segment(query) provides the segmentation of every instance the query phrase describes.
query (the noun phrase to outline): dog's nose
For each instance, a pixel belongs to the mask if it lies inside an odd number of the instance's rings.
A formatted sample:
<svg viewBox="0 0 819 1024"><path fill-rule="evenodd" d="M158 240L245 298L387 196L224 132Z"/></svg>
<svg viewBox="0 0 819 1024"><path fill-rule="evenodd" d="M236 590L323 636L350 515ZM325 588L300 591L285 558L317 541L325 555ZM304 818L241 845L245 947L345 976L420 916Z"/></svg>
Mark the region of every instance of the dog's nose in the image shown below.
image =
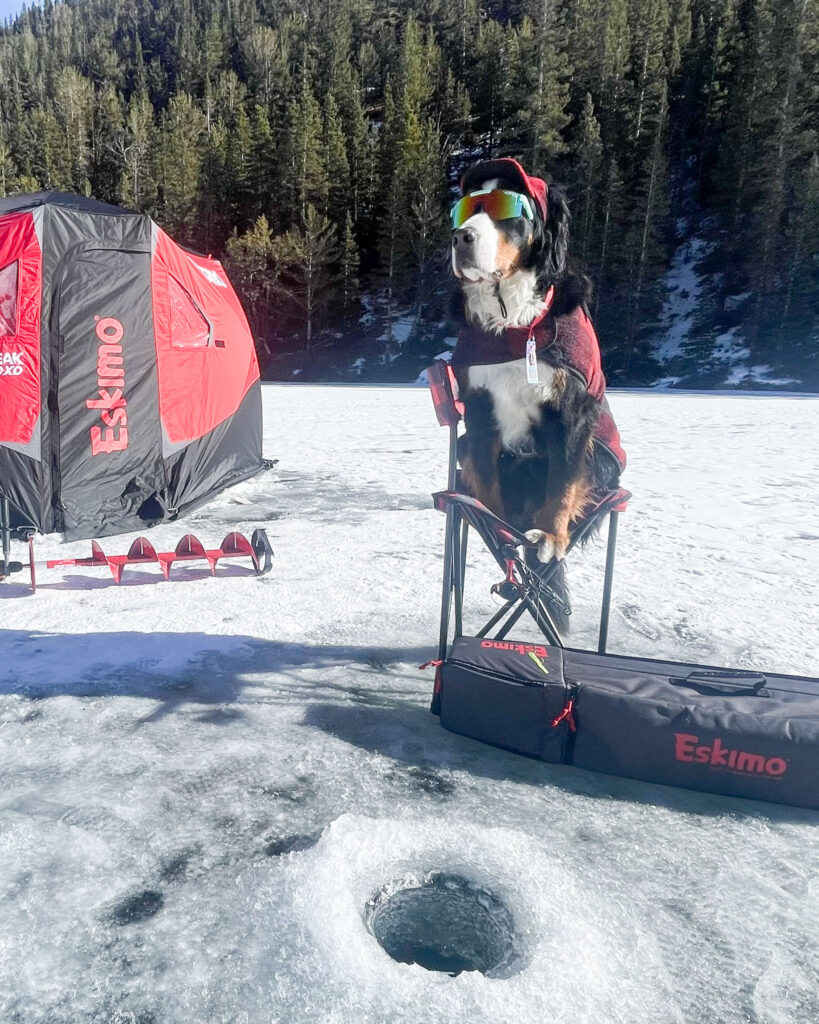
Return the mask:
<svg viewBox="0 0 819 1024"><path fill-rule="evenodd" d="M457 247L459 242L467 246L471 245L474 243L476 236L475 232L470 228L460 228L453 233L453 247Z"/></svg>

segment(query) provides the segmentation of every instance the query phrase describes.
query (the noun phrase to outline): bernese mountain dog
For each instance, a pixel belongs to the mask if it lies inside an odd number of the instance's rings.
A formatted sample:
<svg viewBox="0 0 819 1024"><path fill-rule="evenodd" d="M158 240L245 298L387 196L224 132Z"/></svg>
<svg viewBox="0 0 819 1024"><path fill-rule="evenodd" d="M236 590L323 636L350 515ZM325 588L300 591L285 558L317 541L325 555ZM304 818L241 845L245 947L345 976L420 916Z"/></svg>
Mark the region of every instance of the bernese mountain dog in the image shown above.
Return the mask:
<svg viewBox="0 0 819 1024"><path fill-rule="evenodd" d="M564 195L541 179L529 176L517 161L506 158L485 161L471 167L461 180L461 198L452 208L452 267L460 285L451 310L458 322L458 338L452 361L464 407L465 434L458 441L462 480L472 495L535 542L540 563L565 557L571 523L582 516L595 494L616 487L626 460L606 403L599 347L588 313L590 281L566 268L570 215Z"/></svg>

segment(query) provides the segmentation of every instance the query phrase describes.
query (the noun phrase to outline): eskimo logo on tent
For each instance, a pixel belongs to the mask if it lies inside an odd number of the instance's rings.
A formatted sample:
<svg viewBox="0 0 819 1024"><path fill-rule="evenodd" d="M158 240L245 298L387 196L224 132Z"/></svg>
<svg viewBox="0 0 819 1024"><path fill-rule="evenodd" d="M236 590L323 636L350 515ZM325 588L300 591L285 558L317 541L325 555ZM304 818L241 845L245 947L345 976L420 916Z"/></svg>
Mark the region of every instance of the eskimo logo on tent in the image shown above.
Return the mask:
<svg viewBox="0 0 819 1024"><path fill-rule="evenodd" d="M22 352L8 352L6 353L0 353L0 376L18 376L22 375L24 368L22 361Z"/></svg>
<svg viewBox="0 0 819 1024"><path fill-rule="evenodd" d="M197 264L195 264L198 270L213 284L220 287L227 288L227 285L215 271L201 266Z"/></svg>
<svg viewBox="0 0 819 1024"><path fill-rule="evenodd" d="M713 768L722 768L740 773L753 774L764 774L771 777L780 777L786 772L788 765L786 760L777 756L766 758L762 755L724 747L719 737L715 738L712 745L699 745L699 737L691 734L675 733L675 759L684 762L705 764Z"/></svg>
<svg viewBox="0 0 819 1024"><path fill-rule="evenodd" d="M120 321L113 317L97 318L95 331L99 344L97 356L97 374L98 398L86 400L86 408L99 410L105 428L94 426L90 428L91 448L93 456L121 451L127 448L129 439L127 425L127 402L124 396L125 378L121 341L124 335L124 329Z"/></svg>

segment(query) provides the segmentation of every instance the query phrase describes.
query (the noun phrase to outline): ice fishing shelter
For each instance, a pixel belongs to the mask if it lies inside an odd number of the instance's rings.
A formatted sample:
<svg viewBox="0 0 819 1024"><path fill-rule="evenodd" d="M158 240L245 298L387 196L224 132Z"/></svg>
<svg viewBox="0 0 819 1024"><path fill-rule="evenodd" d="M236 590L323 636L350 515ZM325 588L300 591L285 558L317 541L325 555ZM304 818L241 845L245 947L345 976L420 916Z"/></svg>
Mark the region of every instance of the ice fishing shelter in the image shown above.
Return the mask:
<svg viewBox="0 0 819 1024"><path fill-rule="evenodd" d="M259 370L251 332L238 298L218 261L191 253L175 244L148 216L70 194L47 192L0 199L0 497L10 500L13 524L82 538L130 530L183 513L226 486L256 473L262 466L262 424Z"/></svg>

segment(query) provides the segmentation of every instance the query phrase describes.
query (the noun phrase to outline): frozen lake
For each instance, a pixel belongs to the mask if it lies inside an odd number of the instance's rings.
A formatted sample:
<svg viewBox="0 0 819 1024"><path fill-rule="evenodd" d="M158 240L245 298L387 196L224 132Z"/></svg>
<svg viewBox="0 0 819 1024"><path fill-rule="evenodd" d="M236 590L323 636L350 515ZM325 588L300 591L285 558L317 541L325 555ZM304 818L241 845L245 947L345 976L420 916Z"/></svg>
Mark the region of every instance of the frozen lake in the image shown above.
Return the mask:
<svg viewBox="0 0 819 1024"><path fill-rule="evenodd" d="M35 597L20 582L0 584L0 1016L1 1024L449 1024L817 1024L819 1011L819 814L669 789L531 761L446 733L427 709L432 679L416 667L435 652L444 518L431 509L429 493L446 485L446 438L424 389L265 386L265 453L278 467L233 489L182 522L150 532L156 548L170 550L188 529L214 547L229 530L265 525L277 555L271 574L256 578L242 562L224 564L214 579L200 566L177 567L166 584L156 569L127 568L122 586L97 569L41 570ZM816 508L819 399L614 392L610 399L631 461L623 482L636 496L621 522L610 639L611 651L818 675L819 517ZM365 904L381 887L439 872L457 875L500 896L514 918L517 968L507 977L438 974L390 960L364 925ZM572 645L593 645L605 549L600 540L569 560L574 607ZM475 544L467 628L496 607L487 590L499 572ZM87 555L90 544L40 540L37 558ZM104 540L109 552L127 552L130 536Z"/></svg>

